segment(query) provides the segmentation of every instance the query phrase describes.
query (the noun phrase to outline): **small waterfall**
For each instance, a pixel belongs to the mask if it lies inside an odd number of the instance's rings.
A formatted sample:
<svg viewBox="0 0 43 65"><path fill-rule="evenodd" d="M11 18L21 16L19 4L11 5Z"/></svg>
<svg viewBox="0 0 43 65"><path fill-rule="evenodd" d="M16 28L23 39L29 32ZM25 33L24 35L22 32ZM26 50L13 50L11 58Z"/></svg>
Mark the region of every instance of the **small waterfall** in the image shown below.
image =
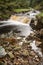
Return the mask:
<svg viewBox="0 0 43 65"><path fill-rule="evenodd" d="M35 39L34 41L30 43L31 48L32 46L32 50L33 50L37 53L39 53L37 54L41 57L43 57L42 53L40 49L40 47L39 49L36 45Z"/></svg>
<svg viewBox="0 0 43 65"><path fill-rule="evenodd" d="M6 30L8 26L8 30L11 26L12 27L11 30L15 30L16 28L16 30L21 32L17 33L19 36L26 36L26 37L31 33L33 32L32 29L29 24L23 23L19 21L9 20L7 21L2 21L0 22L5 24L0 25L0 29L3 28L2 30L6 31Z"/></svg>

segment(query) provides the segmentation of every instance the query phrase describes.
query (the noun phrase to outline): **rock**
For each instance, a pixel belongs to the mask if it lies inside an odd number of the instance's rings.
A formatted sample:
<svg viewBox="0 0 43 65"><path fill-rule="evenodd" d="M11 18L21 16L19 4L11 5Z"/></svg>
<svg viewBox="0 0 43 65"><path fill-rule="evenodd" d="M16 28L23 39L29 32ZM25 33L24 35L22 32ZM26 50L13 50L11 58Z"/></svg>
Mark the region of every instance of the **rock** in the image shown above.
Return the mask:
<svg viewBox="0 0 43 65"><path fill-rule="evenodd" d="M10 60L9 62L8 60L7 65L13 65L13 64Z"/></svg>
<svg viewBox="0 0 43 65"><path fill-rule="evenodd" d="M1 38L5 38L5 35L3 34L2 33Z"/></svg>
<svg viewBox="0 0 43 65"><path fill-rule="evenodd" d="M0 47L0 58L5 56L7 53L6 53L4 48L1 46Z"/></svg>
<svg viewBox="0 0 43 65"><path fill-rule="evenodd" d="M21 65L19 61L15 61L14 64L15 65Z"/></svg>
<svg viewBox="0 0 43 65"><path fill-rule="evenodd" d="M6 46L6 50L11 51L12 49L12 48L8 46L7 48Z"/></svg>
<svg viewBox="0 0 43 65"><path fill-rule="evenodd" d="M4 40L2 41L12 42L16 42L18 41L14 38L5 38L1 40Z"/></svg>
<svg viewBox="0 0 43 65"><path fill-rule="evenodd" d="M22 46L23 42L19 42L19 45Z"/></svg>
<svg viewBox="0 0 43 65"><path fill-rule="evenodd" d="M36 45L39 46L42 42L36 40Z"/></svg>
<svg viewBox="0 0 43 65"><path fill-rule="evenodd" d="M34 29L35 29L34 20L33 18L30 23L30 26Z"/></svg>
<svg viewBox="0 0 43 65"><path fill-rule="evenodd" d="M35 54L35 58L38 58L37 54L36 56Z"/></svg>
<svg viewBox="0 0 43 65"><path fill-rule="evenodd" d="M18 42L21 42L22 41L22 37L18 37L16 38Z"/></svg>
<svg viewBox="0 0 43 65"><path fill-rule="evenodd" d="M24 23L27 23L31 20L29 18L25 17L22 19L23 24Z"/></svg>
<svg viewBox="0 0 43 65"><path fill-rule="evenodd" d="M23 65L27 65L28 64L28 60L24 60L21 58L17 60Z"/></svg>
<svg viewBox="0 0 43 65"><path fill-rule="evenodd" d="M28 50L26 50L24 49L22 53L23 56L28 56L29 54Z"/></svg>
<svg viewBox="0 0 43 65"><path fill-rule="evenodd" d="M21 37L17 37L17 40L21 40L22 38Z"/></svg>
<svg viewBox="0 0 43 65"><path fill-rule="evenodd" d="M38 61L39 63L39 59L38 58L35 59L37 63Z"/></svg>
<svg viewBox="0 0 43 65"><path fill-rule="evenodd" d="M36 37L41 38L39 39L43 39L43 29L39 29L41 30L37 30L35 33Z"/></svg>
<svg viewBox="0 0 43 65"><path fill-rule="evenodd" d="M9 52L8 54L10 58L14 58L14 56L12 52Z"/></svg>
<svg viewBox="0 0 43 65"><path fill-rule="evenodd" d="M33 51L31 51L30 54L31 56L35 56L35 52Z"/></svg>
<svg viewBox="0 0 43 65"><path fill-rule="evenodd" d="M40 30L40 35L43 36L43 29Z"/></svg>
<svg viewBox="0 0 43 65"><path fill-rule="evenodd" d="M15 46L14 50L20 50L21 48L21 46Z"/></svg>
<svg viewBox="0 0 43 65"><path fill-rule="evenodd" d="M37 20L32 19L30 23L30 26L35 30L39 30L43 28L43 24L40 19L37 18Z"/></svg>
<svg viewBox="0 0 43 65"><path fill-rule="evenodd" d="M16 20L16 21L20 19L20 16L13 15L9 18L12 20Z"/></svg>

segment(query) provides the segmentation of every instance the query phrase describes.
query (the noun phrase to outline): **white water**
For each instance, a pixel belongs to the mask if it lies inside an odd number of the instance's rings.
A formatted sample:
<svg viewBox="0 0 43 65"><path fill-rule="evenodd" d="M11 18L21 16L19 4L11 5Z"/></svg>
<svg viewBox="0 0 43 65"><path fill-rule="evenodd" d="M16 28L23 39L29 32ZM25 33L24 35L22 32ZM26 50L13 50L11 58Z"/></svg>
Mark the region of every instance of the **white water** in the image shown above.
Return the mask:
<svg viewBox="0 0 43 65"><path fill-rule="evenodd" d="M30 33L34 32L30 30L32 30L32 29L29 24L26 24L19 21L10 20L6 21L2 21L0 22L5 24L0 25L0 28L6 26L10 25L8 26L14 26L14 30L17 29L18 31L22 31L21 32L17 34L20 36L26 36L26 38L29 34L30 36Z"/></svg>
<svg viewBox="0 0 43 65"><path fill-rule="evenodd" d="M29 14L30 19L31 18L35 18L36 15L40 14L40 11L36 11L36 9L34 13L34 10L26 13L26 14Z"/></svg>
<svg viewBox="0 0 43 65"><path fill-rule="evenodd" d="M13 25L27 25L28 27L28 24L23 23L19 21L10 20L10 19L6 21L1 21L0 23L4 23L4 25L0 25L0 28L2 26Z"/></svg>
<svg viewBox="0 0 43 65"><path fill-rule="evenodd" d="M32 50L33 50L37 53L42 57L43 56L41 51L40 48L39 49L36 45L35 39L32 43L30 43L31 48L32 46Z"/></svg>
<svg viewBox="0 0 43 65"><path fill-rule="evenodd" d="M14 28L14 29L18 29L17 30L22 32L18 33L17 32L18 36L25 36L24 40L23 41L20 43L18 44L21 45L24 43L22 42L25 41L26 37L29 35L31 34L29 33L33 33L32 29L29 24L26 24L19 21L9 20L5 21L1 21L0 23L5 23L1 25L0 24L0 28L6 26L10 25L15 27ZM30 45L34 51L40 55L42 58L42 54L39 48L36 46L35 42L34 40L31 44L30 42ZM36 16L35 15L39 14L39 12L35 13L30 12L30 16L31 18Z"/></svg>

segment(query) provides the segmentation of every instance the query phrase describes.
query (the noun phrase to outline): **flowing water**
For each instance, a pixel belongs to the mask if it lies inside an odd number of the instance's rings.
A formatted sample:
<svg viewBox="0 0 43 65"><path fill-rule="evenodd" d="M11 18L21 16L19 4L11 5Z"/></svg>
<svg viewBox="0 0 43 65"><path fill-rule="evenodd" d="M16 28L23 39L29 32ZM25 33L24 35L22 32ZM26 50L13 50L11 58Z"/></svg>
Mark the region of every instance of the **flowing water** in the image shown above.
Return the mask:
<svg viewBox="0 0 43 65"><path fill-rule="evenodd" d="M31 33L33 32L32 29L29 24L25 24L26 23L18 22L18 21L13 21L14 20L2 21L1 23L3 23L2 25L0 25L0 29L1 29L0 32L4 33L3 32L6 32L7 30L21 31L17 33L19 36L28 36ZM3 30L1 31L1 30ZM4 31L2 32L2 31Z"/></svg>
<svg viewBox="0 0 43 65"><path fill-rule="evenodd" d="M25 42L26 37L30 35L30 33L33 33L32 29L29 24L23 23L19 21L10 20L10 19L6 21L1 21L0 24L0 33L3 34L1 33L6 33L12 31L13 31L19 36L24 36L25 37L23 41L21 42L21 46L24 40ZM30 45L34 51L40 55L42 57L43 57L42 53L39 48L35 45L35 40L31 43L30 44ZM35 17L32 15L37 15L33 13L34 14L30 14L31 18L32 16ZM39 13L39 12L38 11L38 13Z"/></svg>
<svg viewBox="0 0 43 65"><path fill-rule="evenodd" d="M14 31L17 35L18 36L24 36L25 37L23 41L25 41L26 37L30 35L30 33L33 33L32 29L29 24L22 23L17 21L11 20L7 20L9 21L3 21L0 23L4 23L0 25L0 30L1 28L0 32L3 32L1 33L6 32L13 31L14 29ZM39 52L39 50L35 45L34 41L31 43L30 44L32 48L35 52L39 53L39 56L40 54L42 58L42 54L40 50Z"/></svg>

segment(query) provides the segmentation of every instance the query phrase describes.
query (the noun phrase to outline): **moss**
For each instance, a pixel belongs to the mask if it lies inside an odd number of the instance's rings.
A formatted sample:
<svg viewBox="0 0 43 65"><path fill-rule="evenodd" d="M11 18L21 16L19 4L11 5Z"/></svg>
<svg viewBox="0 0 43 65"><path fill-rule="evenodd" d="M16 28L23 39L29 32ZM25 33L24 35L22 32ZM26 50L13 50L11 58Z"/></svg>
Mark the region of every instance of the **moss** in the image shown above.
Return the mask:
<svg viewBox="0 0 43 65"><path fill-rule="evenodd" d="M23 12L30 11L30 7L29 9L14 9L14 12L18 13Z"/></svg>

